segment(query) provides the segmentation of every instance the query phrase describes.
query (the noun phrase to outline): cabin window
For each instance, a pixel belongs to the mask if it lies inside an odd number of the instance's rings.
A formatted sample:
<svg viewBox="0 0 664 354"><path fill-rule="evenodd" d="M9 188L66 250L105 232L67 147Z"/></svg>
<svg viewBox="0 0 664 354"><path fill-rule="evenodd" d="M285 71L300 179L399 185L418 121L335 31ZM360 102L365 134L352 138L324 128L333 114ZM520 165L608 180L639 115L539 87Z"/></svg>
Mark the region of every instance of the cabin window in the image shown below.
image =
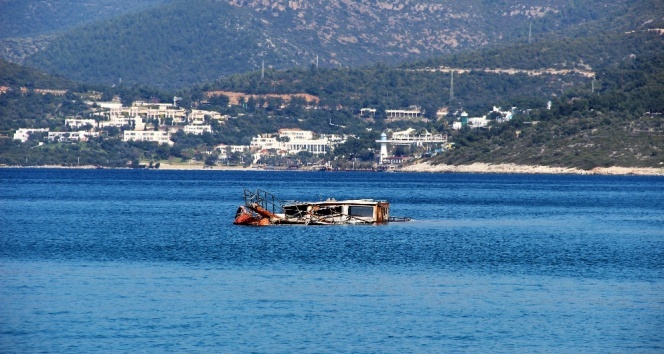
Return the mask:
<svg viewBox="0 0 664 354"><path fill-rule="evenodd" d="M349 209L349 214L350 216L361 217L367 217L372 218L373 216L373 207L369 206L350 206Z"/></svg>
<svg viewBox="0 0 664 354"><path fill-rule="evenodd" d="M307 210L307 205L294 205L292 206L283 207L284 213L287 217L298 217L303 215L306 214Z"/></svg>
<svg viewBox="0 0 664 354"><path fill-rule="evenodd" d="M325 206L321 206L316 212L317 215L321 216L325 216L341 214L342 210L342 206L333 206L329 207Z"/></svg>

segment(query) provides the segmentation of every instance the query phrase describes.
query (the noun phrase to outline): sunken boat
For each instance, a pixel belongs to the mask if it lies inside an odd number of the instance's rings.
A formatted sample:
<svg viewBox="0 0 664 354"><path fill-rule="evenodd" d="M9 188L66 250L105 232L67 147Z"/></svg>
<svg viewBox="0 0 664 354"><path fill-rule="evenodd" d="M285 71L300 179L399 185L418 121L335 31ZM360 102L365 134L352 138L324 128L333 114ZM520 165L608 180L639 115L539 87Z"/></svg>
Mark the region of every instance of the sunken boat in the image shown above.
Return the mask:
<svg viewBox="0 0 664 354"><path fill-rule="evenodd" d="M282 202L270 193L262 190L252 191L244 190L244 196L245 204L239 207L236 213L234 224L241 225L254 225L258 226L284 224L321 225L366 224L381 224L398 221L409 221L409 218L395 217L389 217L389 202L382 200L365 199L349 200L342 200L328 199L323 201L307 202Z"/></svg>

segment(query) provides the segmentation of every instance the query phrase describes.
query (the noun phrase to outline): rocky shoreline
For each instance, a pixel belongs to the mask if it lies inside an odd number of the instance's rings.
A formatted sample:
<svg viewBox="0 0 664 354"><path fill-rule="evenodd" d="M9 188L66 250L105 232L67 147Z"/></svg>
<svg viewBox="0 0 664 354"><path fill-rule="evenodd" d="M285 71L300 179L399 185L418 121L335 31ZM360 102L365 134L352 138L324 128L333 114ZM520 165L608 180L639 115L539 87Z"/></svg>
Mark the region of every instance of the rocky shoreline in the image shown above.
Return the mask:
<svg viewBox="0 0 664 354"><path fill-rule="evenodd" d="M591 170L585 170L574 168L527 165L475 163L468 165L450 165L442 164L434 165L427 162L421 162L406 166L399 169L402 172L427 172L450 173L485 173L508 174L567 174L590 175L635 175L664 176L664 168L648 168L626 167L598 167Z"/></svg>

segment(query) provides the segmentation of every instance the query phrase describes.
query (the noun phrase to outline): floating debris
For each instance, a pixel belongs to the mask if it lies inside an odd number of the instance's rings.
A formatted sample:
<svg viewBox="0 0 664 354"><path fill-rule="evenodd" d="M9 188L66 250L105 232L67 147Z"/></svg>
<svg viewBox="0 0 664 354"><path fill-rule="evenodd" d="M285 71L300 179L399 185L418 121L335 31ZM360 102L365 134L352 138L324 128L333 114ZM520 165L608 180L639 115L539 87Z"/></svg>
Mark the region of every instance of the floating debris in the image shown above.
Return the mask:
<svg viewBox="0 0 664 354"><path fill-rule="evenodd" d="M380 224L384 223L409 221L412 219L405 217L389 217L389 203L385 201L379 201L371 199L345 200L338 201L334 199L328 199L324 201L312 202L282 202L270 193L259 189L255 192L244 190L245 205L238 207L236 214L234 224L241 225L254 225L258 226L282 224L325 225L360 224Z"/></svg>

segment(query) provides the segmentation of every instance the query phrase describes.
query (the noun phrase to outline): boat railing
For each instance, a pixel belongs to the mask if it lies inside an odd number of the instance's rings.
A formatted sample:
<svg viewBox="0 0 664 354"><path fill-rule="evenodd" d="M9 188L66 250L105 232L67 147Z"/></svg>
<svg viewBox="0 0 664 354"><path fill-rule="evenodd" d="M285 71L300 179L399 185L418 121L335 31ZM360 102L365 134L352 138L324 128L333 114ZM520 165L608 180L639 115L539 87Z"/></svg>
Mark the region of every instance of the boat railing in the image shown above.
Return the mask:
<svg viewBox="0 0 664 354"><path fill-rule="evenodd" d="M255 192L245 189L244 194L245 205L250 206L256 204L262 208L275 214L283 212L283 207L284 203L280 200L276 198L273 194L263 190L259 189Z"/></svg>

